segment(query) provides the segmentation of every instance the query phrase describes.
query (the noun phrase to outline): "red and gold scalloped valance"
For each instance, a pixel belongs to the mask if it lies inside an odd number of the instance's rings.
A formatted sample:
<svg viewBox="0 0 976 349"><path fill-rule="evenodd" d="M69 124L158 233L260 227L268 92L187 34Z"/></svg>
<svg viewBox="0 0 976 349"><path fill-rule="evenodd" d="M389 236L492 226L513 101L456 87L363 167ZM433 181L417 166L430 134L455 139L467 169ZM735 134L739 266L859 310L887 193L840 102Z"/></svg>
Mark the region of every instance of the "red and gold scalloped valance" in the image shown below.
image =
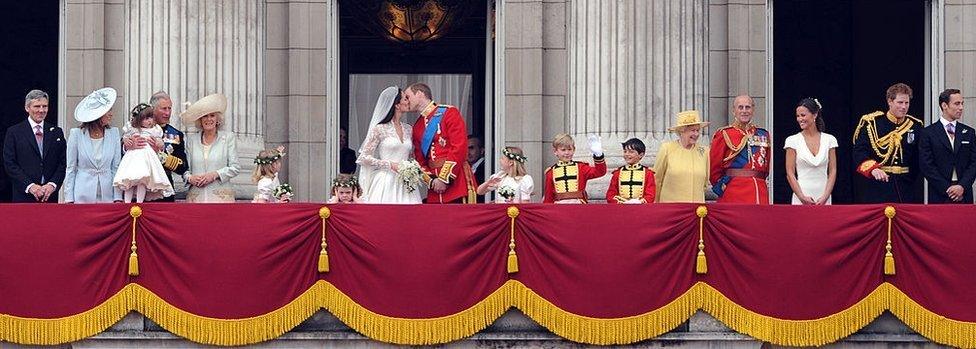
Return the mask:
<svg viewBox="0 0 976 349"><path fill-rule="evenodd" d="M320 309L326 309L361 334L377 340L403 344L435 344L461 339L482 330L513 306L553 332L573 341L594 344L625 344L652 338L675 328L701 308L736 331L779 345L823 345L849 336L888 309L916 331L938 343L961 347L976 347L976 292L976 245L973 206L887 206L879 205L819 207L720 205L682 205L616 206L607 205L439 206L338 205L144 204L136 211L128 205L0 205L4 225L0 237L0 340L25 344L59 344L98 334L131 311L138 311L175 334L203 344L240 345L270 340L288 331Z"/></svg>

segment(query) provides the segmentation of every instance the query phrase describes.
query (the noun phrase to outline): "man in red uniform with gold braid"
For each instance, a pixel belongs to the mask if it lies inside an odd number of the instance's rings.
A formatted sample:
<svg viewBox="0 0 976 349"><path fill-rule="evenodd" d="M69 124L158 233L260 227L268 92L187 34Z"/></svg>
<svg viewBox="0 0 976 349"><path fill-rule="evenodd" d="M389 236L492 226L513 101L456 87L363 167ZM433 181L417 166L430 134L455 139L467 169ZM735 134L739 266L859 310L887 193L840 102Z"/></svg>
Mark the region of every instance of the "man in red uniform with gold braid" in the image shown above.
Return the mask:
<svg viewBox="0 0 976 349"><path fill-rule="evenodd" d="M721 128L716 132L712 140L710 150L710 181L720 203L743 203L768 205L770 203L766 181L769 171L769 165L772 155L770 149L772 140L769 132L752 124L751 120L754 112L754 100L745 94L734 98L732 110L734 117L732 125Z"/></svg>
<svg viewBox="0 0 976 349"><path fill-rule="evenodd" d="M420 112L420 116L414 125L412 139L414 147L415 158L429 178L428 184L429 188L426 203L476 203L476 192L477 184L467 160L467 129L463 118L456 107L448 105L439 105L433 102L430 87L422 83L414 83L404 90L404 96L411 112Z"/></svg>

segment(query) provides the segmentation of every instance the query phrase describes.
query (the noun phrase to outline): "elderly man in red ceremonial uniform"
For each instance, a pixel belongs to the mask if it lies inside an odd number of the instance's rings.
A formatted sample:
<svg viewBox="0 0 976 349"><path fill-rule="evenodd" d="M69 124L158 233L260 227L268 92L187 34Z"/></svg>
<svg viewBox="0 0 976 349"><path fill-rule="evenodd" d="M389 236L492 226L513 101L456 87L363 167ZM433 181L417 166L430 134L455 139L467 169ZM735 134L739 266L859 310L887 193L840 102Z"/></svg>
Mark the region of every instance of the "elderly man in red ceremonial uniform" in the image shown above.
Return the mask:
<svg viewBox="0 0 976 349"><path fill-rule="evenodd" d="M468 144L467 129L463 118L456 107L448 105L439 105L433 102L430 87L422 83L414 83L404 90L403 95L411 112L420 112L420 116L414 125L412 139L414 147L415 158L429 178L427 203L476 203L476 192L477 184L467 159Z"/></svg>
<svg viewBox="0 0 976 349"><path fill-rule="evenodd" d="M769 205L769 198L766 180L772 155L770 149L772 140L769 132L752 124L755 103L750 96L740 95L734 99L732 109L734 119L732 124L719 129L712 139L710 151L710 181L720 203L744 203Z"/></svg>

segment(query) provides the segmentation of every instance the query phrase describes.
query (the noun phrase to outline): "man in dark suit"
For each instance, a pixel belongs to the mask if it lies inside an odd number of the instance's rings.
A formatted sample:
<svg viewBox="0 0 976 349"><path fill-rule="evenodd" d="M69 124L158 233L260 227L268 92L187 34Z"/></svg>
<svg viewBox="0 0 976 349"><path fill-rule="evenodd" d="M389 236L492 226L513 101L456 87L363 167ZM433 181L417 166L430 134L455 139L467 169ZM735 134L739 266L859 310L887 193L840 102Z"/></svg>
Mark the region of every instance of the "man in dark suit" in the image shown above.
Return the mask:
<svg viewBox="0 0 976 349"><path fill-rule="evenodd" d="M964 101L959 89L947 89L939 95L939 103L942 113L940 119L927 127L922 131L919 147L920 167L923 175L928 181L928 203L960 203L973 204L973 185L976 180L976 130L960 122L963 112Z"/></svg>
<svg viewBox="0 0 976 349"><path fill-rule="evenodd" d="M28 119L7 129L4 142L3 157L4 168L11 182L12 202L58 202L57 191L64 179L66 168L66 142L62 129L51 122L44 122L48 112L49 97L45 92L38 90L31 90L25 98L25 109L28 114Z"/></svg>
<svg viewBox="0 0 976 349"><path fill-rule="evenodd" d="M474 135L468 135L468 142L467 161L470 165L477 181L477 183L484 183L485 177L485 160L484 156L485 152L484 145L481 139ZM476 199L478 203L485 203L485 195L478 195Z"/></svg>

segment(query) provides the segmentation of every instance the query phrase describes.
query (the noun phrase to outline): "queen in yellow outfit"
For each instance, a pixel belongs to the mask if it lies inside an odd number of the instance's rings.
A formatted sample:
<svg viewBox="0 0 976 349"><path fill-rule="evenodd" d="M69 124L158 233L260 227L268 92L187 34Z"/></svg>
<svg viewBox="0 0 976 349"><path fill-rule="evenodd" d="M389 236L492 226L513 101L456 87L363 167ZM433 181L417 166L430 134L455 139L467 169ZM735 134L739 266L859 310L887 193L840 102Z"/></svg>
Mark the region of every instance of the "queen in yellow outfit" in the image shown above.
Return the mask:
<svg viewBox="0 0 976 349"><path fill-rule="evenodd" d="M703 127L709 123L701 121L700 113L694 109L677 113L677 123L668 130L678 134L678 140L663 143L658 152L654 167L657 191L656 202L686 202L705 203L704 195L708 181L709 161L709 152L707 148L697 143Z"/></svg>

